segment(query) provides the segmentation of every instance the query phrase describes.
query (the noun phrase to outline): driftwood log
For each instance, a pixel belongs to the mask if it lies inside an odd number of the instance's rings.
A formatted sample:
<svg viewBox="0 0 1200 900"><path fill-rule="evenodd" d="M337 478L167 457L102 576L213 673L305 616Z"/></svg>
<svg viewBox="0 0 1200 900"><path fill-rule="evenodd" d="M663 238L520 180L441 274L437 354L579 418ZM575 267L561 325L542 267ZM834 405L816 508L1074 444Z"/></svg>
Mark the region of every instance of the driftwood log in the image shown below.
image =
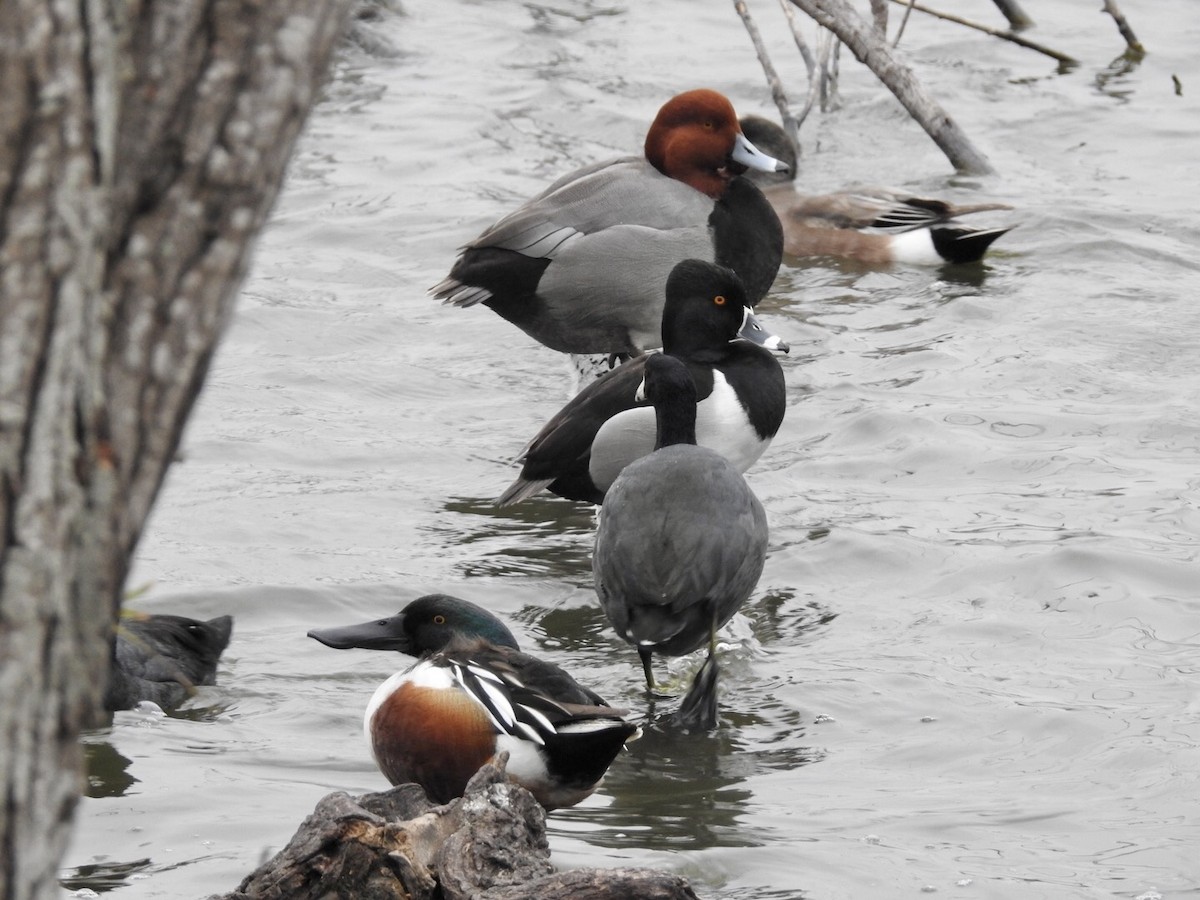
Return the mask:
<svg viewBox="0 0 1200 900"><path fill-rule="evenodd" d="M359 900L560 900L697 900L685 879L666 873L640 868L552 870L545 826L545 812L527 790L505 781L506 754L501 754L494 764L485 765L469 784L463 797L443 806L432 804L417 785L401 785L389 791L355 797L339 792L324 797L285 848L244 880L235 891L208 900L304 900L308 898L355 898Z"/></svg>

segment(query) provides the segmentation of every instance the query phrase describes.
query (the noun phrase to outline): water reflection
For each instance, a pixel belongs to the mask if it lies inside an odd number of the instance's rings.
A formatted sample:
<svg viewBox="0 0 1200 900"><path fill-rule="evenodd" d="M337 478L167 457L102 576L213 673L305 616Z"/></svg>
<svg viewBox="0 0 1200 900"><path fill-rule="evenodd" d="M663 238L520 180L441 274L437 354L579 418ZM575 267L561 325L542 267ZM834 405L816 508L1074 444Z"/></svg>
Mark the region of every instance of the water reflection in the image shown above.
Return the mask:
<svg viewBox="0 0 1200 900"><path fill-rule="evenodd" d="M831 623L837 618L837 613L815 599L808 599L799 604L795 603L796 594L789 590L770 591L762 597L751 602L741 612L750 622L755 636L763 645L782 644L791 647L810 642Z"/></svg>
<svg viewBox="0 0 1200 900"><path fill-rule="evenodd" d="M1117 57L1104 68L1096 73L1094 83L1099 93L1112 98L1122 104L1128 104L1135 93L1133 80L1129 77L1140 67L1142 56L1128 50Z"/></svg>
<svg viewBox="0 0 1200 900"><path fill-rule="evenodd" d="M84 739L83 746L85 758L86 783L85 796L92 798L117 797L124 796L127 789L139 781L128 770L131 764L131 760L118 752L110 742L90 735Z"/></svg>
<svg viewBox="0 0 1200 900"><path fill-rule="evenodd" d="M673 724L673 701L670 710L658 712L652 702L649 721L643 726L643 737L632 743L608 772L603 791L613 799L609 807L583 809L572 813L601 827L587 835L588 842L605 847L635 847L653 850L685 848L694 851L718 846L731 847L759 846L773 839L768 830L754 825L753 779L769 771L791 771L822 758L821 750L797 745L805 729L797 720L768 730L769 738L762 733L767 722L758 715L722 708L722 727L711 733L691 734ZM770 712L778 714L784 711L777 707Z"/></svg>
<svg viewBox="0 0 1200 900"><path fill-rule="evenodd" d="M89 889L97 893L103 893L127 886L132 878L139 876L145 877L153 865L148 857L136 860L125 862L101 862L83 865L67 871L59 879L60 885L67 890L78 891Z"/></svg>
<svg viewBox="0 0 1200 900"><path fill-rule="evenodd" d="M447 542L462 545L483 545L482 554L461 564L465 576L526 575L575 579L584 574L590 579L591 539L595 526L594 509L591 505L562 500L547 494L504 508L497 508L492 499L456 497L444 503L442 509L457 516L442 531Z"/></svg>
<svg viewBox="0 0 1200 900"><path fill-rule="evenodd" d="M536 639L540 647L570 654L595 650L605 644L625 648L625 643L617 640L602 609L593 596L591 605L566 606L549 609L528 606L519 618L533 617L525 620L534 623L533 631L542 635Z"/></svg>

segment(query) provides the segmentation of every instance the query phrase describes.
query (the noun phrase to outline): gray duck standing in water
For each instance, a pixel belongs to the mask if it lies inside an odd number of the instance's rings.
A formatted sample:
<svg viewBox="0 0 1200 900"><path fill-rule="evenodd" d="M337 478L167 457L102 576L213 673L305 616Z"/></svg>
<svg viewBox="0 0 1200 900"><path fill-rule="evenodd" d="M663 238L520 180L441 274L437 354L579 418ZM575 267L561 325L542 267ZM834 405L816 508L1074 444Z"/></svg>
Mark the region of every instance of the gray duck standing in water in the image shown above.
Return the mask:
<svg viewBox="0 0 1200 900"><path fill-rule="evenodd" d="M684 363L670 356L656 353L646 360L644 380L637 391L653 403L657 418L656 450L626 467L609 490L601 511L593 557L595 587L604 611L620 636L637 647L649 688L653 690L652 653L679 657L708 644L709 654L681 704L677 720L688 729L707 730L716 726L718 667L715 654L715 632L730 619L754 591L764 565L769 533L763 507L738 471L719 453L695 445L696 388Z"/></svg>

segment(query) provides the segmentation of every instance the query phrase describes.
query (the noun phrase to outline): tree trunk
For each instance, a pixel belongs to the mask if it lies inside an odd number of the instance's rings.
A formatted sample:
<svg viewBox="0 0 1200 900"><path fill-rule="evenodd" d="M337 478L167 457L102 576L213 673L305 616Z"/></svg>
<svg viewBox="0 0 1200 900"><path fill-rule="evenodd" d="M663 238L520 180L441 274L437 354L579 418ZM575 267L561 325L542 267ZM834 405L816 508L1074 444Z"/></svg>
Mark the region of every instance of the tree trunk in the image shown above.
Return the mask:
<svg viewBox="0 0 1200 900"><path fill-rule="evenodd" d="M299 0L280 4L237 0L81 0L0 0L0 427L0 779L0 895L10 900L57 897L56 872L81 787L79 730L97 720L110 658L112 633L128 563L203 380L257 233L276 195L287 161L342 27L349 0Z"/></svg>
<svg viewBox="0 0 1200 900"><path fill-rule="evenodd" d="M962 173L976 175L993 174L994 170L983 154L978 151L954 121L936 101L924 91L911 70L897 59L882 36L878 35L845 0L789 0L819 24L833 32L888 88L942 150L955 168Z"/></svg>

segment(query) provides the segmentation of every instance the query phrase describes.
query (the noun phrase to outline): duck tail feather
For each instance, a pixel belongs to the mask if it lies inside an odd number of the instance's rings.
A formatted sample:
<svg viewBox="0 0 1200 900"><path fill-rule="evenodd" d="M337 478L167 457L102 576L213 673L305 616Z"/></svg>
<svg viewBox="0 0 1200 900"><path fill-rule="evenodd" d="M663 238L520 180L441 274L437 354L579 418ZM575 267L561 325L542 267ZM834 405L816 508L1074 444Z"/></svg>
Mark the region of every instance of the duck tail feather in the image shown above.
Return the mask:
<svg viewBox="0 0 1200 900"><path fill-rule="evenodd" d="M955 227L932 228L932 240L939 255L949 263L968 263L980 260L994 241L1016 226L1006 226L998 228L980 230Z"/></svg>
<svg viewBox="0 0 1200 900"><path fill-rule="evenodd" d="M531 497L548 487L555 480L552 478L546 479L528 480L518 477L495 501L495 506L502 507L513 505Z"/></svg>

